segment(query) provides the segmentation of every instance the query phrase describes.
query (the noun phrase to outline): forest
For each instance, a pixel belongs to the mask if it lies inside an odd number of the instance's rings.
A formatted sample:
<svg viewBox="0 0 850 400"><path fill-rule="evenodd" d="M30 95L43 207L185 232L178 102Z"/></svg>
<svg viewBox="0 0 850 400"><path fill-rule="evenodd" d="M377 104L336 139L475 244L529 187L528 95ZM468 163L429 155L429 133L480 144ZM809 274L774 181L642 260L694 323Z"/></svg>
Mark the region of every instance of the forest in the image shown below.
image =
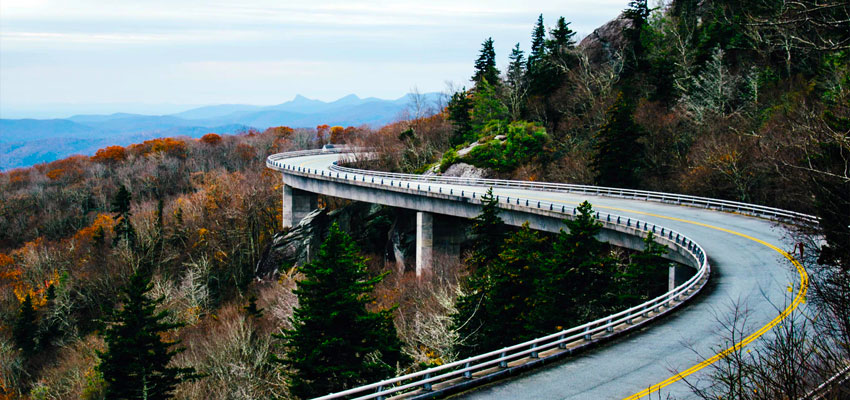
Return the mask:
<svg viewBox="0 0 850 400"><path fill-rule="evenodd" d="M449 173L454 165L469 164L486 176L657 190L763 204L817 215L821 224L794 232L809 246L804 262L812 277L809 300L819 319L798 318L783 326L767 350L737 355L712 374L718 385L695 391L700 398L777 398L778 394L803 393L850 359L850 272L850 6L842 2L676 1L650 8L646 1L635 1L616 19L578 43L564 16L548 28L542 15L531 27L530 51L526 55L516 43L502 72L497 66L494 41L484 40L468 87L450 89L445 106L413 101L407 117L379 129L320 125L314 129L273 128L234 135L155 139L0 174L0 348L0 395L10 398L305 398L444 362L566 327L653 296L666 288L664 250L649 239L643 252L627 252L595 241L592 205L583 203L581 217L567 223L571 231L555 235L504 227L492 202L485 202L460 259L441 259L440 273L423 283L398 270L361 237L332 225L323 233L328 239L308 264L282 267L275 276L258 276L257 268L281 227L280 176L265 167L265 157L278 152L346 143L377 149L377 158L354 163L387 171ZM786 371L788 349L824 355ZM136 385L139 368L148 365L156 386ZM323 304L350 311L351 320L335 320ZM321 199L324 207L342 209L352 205L335 199ZM150 348L147 359L134 359L133 346ZM348 272L337 283L327 278L328 270ZM812 328L818 340L800 337ZM315 342L319 332L334 339Z"/></svg>

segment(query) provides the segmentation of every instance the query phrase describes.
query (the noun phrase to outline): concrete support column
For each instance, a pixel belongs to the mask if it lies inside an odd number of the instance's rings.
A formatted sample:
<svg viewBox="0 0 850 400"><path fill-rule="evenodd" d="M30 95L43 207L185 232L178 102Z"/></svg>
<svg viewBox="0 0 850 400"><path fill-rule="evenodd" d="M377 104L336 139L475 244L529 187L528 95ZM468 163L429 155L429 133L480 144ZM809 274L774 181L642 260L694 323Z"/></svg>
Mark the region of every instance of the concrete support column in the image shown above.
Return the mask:
<svg viewBox="0 0 850 400"><path fill-rule="evenodd" d="M282 223L283 227L291 227L296 225L308 214L318 207L318 198L316 194L296 189L284 184L283 187L283 196Z"/></svg>
<svg viewBox="0 0 850 400"><path fill-rule="evenodd" d="M426 212L417 212L416 219L416 276L419 278L430 273L431 271L433 259L433 215Z"/></svg>
<svg viewBox="0 0 850 400"><path fill-rule="evenodd" d="M669 268L668 277L668 291L683 283L692 277L696 270L693 268L676 263L671 263Z"/></svg>

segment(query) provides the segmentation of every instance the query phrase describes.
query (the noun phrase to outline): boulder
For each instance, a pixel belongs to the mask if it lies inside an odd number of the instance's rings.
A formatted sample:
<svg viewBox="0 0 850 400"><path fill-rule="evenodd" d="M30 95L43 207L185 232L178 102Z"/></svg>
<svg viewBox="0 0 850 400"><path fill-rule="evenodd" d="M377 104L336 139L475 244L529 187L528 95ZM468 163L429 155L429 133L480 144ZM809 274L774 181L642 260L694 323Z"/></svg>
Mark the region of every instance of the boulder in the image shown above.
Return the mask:
<svg viewBox="0 0 850 400"><path fill-rule="evenodd" d="M579 43L578 47L584 50L592 64L601 64L611 62L616 54L621 54L627 43L622 31L631 26L631 21L627 19L622 14L617 18L610 21L596 29Z"/></svg>

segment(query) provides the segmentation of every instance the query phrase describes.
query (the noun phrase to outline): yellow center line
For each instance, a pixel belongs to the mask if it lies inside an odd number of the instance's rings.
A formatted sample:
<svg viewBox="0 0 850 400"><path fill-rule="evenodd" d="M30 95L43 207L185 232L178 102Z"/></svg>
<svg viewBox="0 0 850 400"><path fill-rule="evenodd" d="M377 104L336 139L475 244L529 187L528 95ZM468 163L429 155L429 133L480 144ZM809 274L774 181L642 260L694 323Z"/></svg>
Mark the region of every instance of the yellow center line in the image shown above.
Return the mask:
<svg viewBox="0 0 850 400"><path fill-rule="evenodd" d="M787 307L775 318L752 334L728 348L701 362L683 371L626 398L623 400L636 400L655 392L680 380L712 364L725 357L732 352L736 351L749 344L763 335L790 315L800 304L804 302L808 287L808 275L801 263L790 254L776 246L760 239L732 230L694 221L651 213L621 208L604 206L596 206L597 209L607 209L655 217L704 227L738 236L761 244L777 252L790 261L796 268L800 276L800 287L792 303ZM570 204L579 204L577 203L558 199L534 197L528 196L533 199Z"/></svg>
<svg viewBox="0 0 850 400"><path fill-rule="evenodd" d="M602 206L596 206L596 208L627 212L681 222L717 230L751 240L767 247L777 252L790 261L796 268L800 276L800 287L793 301L775 318L752 334L728 348L701 362L681 372L628 397L623 400L636 400L655 392L680 380L710 365L749 344L763 335L790 315L800 304L804 302L808 287L808 275L801 263L790 254L776 246L760 239L732 230L694 221L689 220L622 208ZM544 198L534 198L538 200L553 201L570 204L578 204L575 202L563 201L558 199Z"/></svg>

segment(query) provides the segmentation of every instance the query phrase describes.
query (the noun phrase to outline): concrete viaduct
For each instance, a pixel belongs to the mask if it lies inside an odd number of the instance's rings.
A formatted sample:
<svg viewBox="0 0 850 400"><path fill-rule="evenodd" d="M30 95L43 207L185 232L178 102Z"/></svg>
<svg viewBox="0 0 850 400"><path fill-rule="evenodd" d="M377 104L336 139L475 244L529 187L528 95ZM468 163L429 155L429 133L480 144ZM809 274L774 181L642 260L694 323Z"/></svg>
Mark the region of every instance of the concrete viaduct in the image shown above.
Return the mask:
<svg viewBox="0 0 850 400"><path fill-rule="evenodd" d="M671 268L670 293L620 313L498 351L323 397L328 398L433 398L463 391L468 398L602 399L613 398L641 398L660 391L682 397L690 393L682 378L697 377L706 369L697 353L709 358L722 338L718 332L717 314L732 299L747 299L754 325L751 342L788 316L803 300L807 286L806 272L783 248L791 249L784 228L776 222L817 223L811 216L754 205L664 193L545 183L415 176L351 169L335 164L344 154L316 150L270 155L266 166L281 172L283 183L283 226L293 226L317 206L317 194L416 210L416 274L427 274L434 250L435 214L473 219L481 210L480 197L489 188L493 188L506 223L518 226L527 221L533 229L556 232L564 228L563 219L571 217L575 206L586 199L592 203L603 228L599 239L629 249L643 249L643 238L651 231L669 249L668 258L692 269L688 280ZM486 385L532 367L570 357L576 350L622 337L579 358L509 380ZM708 285L709 272L712 277L711 289L682 310L647 330L625 335L685 304Z"/></svg>

